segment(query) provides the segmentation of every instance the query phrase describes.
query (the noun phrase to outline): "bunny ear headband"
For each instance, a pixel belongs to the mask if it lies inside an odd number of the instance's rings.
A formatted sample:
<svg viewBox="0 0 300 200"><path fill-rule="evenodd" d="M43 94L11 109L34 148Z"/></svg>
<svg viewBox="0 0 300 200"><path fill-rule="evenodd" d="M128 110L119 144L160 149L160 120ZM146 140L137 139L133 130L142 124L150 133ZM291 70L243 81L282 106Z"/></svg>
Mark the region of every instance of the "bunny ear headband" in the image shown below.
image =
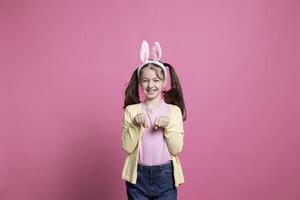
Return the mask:
<svg viewBox="0 0 300 200"><path fill-rule="evenodd" d="M167 74L166 67L160 62L158 61L161 59L162 53L161 46L160 48L159 42L154 42L154 44L152 47L151 52L152 60L149 60L150 53L149 52L149 46L147 42L148 41L143 40L142 44L141 45L140 54L140 58L142 62L138 69L138 77L140 72L140 71L143 66L147 64L152 63L157 65L163 69L165 77L165 79L167 78Z"/></svg>

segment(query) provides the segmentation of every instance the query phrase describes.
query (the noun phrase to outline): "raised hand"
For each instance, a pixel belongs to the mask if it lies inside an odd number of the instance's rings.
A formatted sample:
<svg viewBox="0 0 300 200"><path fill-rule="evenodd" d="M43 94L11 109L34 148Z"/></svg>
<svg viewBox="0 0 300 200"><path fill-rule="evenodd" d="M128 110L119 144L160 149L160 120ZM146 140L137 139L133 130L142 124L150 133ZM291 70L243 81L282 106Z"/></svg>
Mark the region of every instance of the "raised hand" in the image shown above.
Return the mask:
<svg viewBox="0 0 300 200"><path fill-rule="evenodd" d="M158 116L155 120L155 129L161 128L165 128L168 124L169 122L169 117L165 116Z"/></svg>
<svg viewBox="0 0 300 200"><path fill-rule="evenodd" d="M149 126L149 122L148 117L146 113L141 113L137 114L134 118L134 123L137 125L143 125L144 128L148 128Z"/></svg>

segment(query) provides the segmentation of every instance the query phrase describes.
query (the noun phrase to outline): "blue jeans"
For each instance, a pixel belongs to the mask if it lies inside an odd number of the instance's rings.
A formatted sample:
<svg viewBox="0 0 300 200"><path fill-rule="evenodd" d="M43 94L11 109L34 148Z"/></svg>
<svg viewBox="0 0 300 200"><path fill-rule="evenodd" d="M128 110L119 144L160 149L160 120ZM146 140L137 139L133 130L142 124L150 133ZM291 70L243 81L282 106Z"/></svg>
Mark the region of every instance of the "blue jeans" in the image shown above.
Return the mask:
<svg viewBox="0 0 300 200"><path fill-rule="evenodd" d="M175 186L173 171L173 166L172 161L162 165L151 166L147 166L138 164L137 171L137 183L133 184L127 181L126 182L126 189L128 200L177 200L177 189Z"/></svg>

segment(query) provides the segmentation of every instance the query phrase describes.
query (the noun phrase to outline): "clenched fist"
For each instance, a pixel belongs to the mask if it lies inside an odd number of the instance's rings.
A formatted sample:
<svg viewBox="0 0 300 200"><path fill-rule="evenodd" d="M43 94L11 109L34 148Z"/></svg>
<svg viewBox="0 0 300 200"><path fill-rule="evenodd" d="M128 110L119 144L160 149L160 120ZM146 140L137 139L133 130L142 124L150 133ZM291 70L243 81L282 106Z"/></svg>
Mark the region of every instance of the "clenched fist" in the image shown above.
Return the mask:
<svg viewBox="0 0 300 200"><path fill-rule="evenodd" d="M146 113L141 113L137 114L134 118L134 123L137 125L143 125L144 128L148 128L149 126L149 122L148 117Z"/></svg>
<svg viewBox="0 0 300 200"><path fill-rule="evenodd" d="M165 116L160 116L156 118L155 121L155 129L162 128L164 128L168 125L169 121L169 117Z"/></svg>

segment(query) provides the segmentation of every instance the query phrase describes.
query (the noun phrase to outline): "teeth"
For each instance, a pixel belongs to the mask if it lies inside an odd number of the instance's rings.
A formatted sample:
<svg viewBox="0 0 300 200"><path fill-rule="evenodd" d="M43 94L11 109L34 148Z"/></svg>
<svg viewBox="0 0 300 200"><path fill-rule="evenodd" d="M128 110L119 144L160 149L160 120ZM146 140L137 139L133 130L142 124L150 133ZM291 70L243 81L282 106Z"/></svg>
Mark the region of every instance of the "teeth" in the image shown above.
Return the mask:
<svg viewBox="0 0 300 200"><path fill-rule="evenodd" d="M147 90L148 94L149 92L150 94L155 92L157 90Z"/></svg>

